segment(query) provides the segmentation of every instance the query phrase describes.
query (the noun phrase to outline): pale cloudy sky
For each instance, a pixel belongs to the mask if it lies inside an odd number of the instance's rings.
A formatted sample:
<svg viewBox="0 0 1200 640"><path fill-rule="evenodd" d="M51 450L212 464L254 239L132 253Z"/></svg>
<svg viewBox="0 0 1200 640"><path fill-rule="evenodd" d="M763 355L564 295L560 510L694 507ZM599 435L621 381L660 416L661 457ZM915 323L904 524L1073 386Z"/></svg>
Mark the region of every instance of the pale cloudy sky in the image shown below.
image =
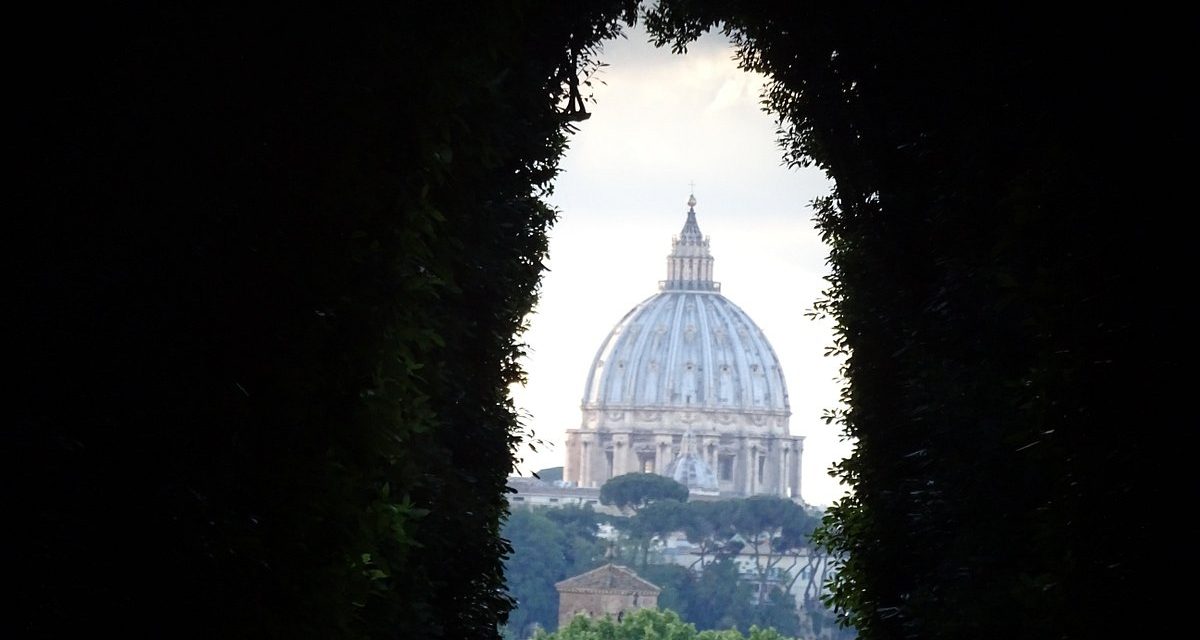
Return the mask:
<svg viewBox="0 0 1200 640"><path fill-rule="evenodd" d="M665 277L670 241L685 222L690 183L694 181L700 230L710 238L716 276L726 297L744 309L762 329L780 358L792 403L791 433L806 436L801 493L807 502L826 506L844 492L826 472L830 465L850 452L834 427L819 420L823 410L837 406L839 362L823 355L832 338L832 323L803 317L823 290L827 251L814 228L810 202L830 189L821 171L783 168L773 118L759 109L761 78L737 70L728 41L717 35L706 36L681 57L652 47L640 29L606 45L601 59L608 64L595 80L591 119L579 124L550 200L562 213L551 234L550 256L539 303L522 340L529 345L527 386L514 389L514 398L542 445L522 452L521 473L564 464L564 430L580 426L580 407L586 375L597 349L615 323L634 305L657 291L657 282Z"/></svg>

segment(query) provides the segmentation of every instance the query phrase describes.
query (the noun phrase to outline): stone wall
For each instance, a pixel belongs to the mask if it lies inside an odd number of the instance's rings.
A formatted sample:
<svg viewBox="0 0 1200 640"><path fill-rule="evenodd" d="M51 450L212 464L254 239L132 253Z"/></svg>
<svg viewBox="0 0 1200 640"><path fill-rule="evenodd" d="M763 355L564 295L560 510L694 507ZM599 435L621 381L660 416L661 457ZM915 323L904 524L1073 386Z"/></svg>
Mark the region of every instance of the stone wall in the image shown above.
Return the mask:
<svg viewBox="0 0 1200 640"><path fill-rule="evenodd" d="M597 590L559 592L559 628L565 627L576 615L583 614L597 619L609 615L616 621L626 613L640 609L657 607L657 595L633 592L607 592Z"/></svg>

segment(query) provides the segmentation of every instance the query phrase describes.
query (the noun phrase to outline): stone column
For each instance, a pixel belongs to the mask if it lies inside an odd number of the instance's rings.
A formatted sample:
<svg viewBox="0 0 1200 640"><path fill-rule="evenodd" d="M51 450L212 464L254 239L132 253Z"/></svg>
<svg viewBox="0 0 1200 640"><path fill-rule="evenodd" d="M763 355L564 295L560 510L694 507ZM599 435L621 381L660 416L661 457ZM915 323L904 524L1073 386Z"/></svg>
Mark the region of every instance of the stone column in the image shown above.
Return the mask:
<svg viewBox="0 0 1200 640"><path fill-rule="evenodd" d="M703 458L713 472L719 477L719 457L718 452L719 438L705 437L701 441L701 452Z"/></svg>
<svg viewBox="0 0 1200 640"><path fill-rule="evenodd" d="M595 488L600 486L608 479L606 459L604 448L604 436L600 434L586 434L588 446L585 456L587 472L586 477L587 487Z"/></svg>
<svg viewBox="0 0 1200 640"><path fill-rule="evenodd" d="M782 439L768 438L764 445L764 449L761 453L765 458L762 482L762 488L765 493L772 495L781 495L780 486L784 473L782 466Z"/></svg>
<svg viewBox="0 0 1200 640"><path fill-rule="evenodd" d="M782 454L781 479L781 496L789 498L793 497L794 493L792 490L792 469L794 457L793 443L789 437L783 440Z"/></svg>
<svg viewBox="0 0 1200 640"><path fill-rule="evenodd" d="M655 438L655 473L663 475L672 458L671 451L673 443L673 437L670 435L657 435Z"/></svg>
<svg viewBox="0 0 1200 640"><path fill-rule="evenodd" d="M791 444L784 438L780 438L776 440L777 446L777 450L775 453L777 460L776 468L777 472L775 480L776 494L782 497L788 497L788 490L787 492L789 474L788 471L789 458L787 445Z"/></svg>
<svg viewBox="0 0 1200 640"><path fill-rule="evenodd" d="M732 464L732 475L733 491L739 495L744 495L745 491L743 486L744 476L745 439L739 436L734 439L734 448Z"/></svg>
<svg viewBox="0 0 1200 640"><path fill-rule="evenodd" d="M630 459L633 455L632 446L632 438L631 434L614 434L612 438L613 446L613 477L629 473L636 470Z"/></svg>
<svg viewBox="0 0 1200 640"><path fill-rule="evenodd" d="M742 456L744 463L742 471L743 494L748 496L754 494L755 484L754 479L754 475L756 460L756 446L749 440L743 441Z"/></svg>
<svg viewBox="0 0 1200 640"><path fill-rule="evenodd" d="M791 469L790 479L791 478L792 495L795 499L801 497L801 480L803 444L805 438L801 437L794 437L793 442Z"/></svg>
<svg viewBox="0 0 1200 640"><path fill-rule="evenodd" d="M750 494L753 495L763 493L764 483L760 480L758 471L759 471L760 458L765 452L762 441L756 439L752 441L748 441L750 466L749 471L749 480Z"/></svg>
<svg viewBox="0 0 1200 640"><path fill-rule="evenodd" d="M592 437L585 436L580 439L580 465L579 486L584 488L592 486L591 470L590 459L592 447Z"/></svg>
<svg viewBox="0 0 1200 640"><path fill-rule="evenodd" d="M578 485L579 481L580 459L579 442L579 438L578 434L568 432L566 438L566 460L564 466L563 480L569 482L574 483Z"/></svg>

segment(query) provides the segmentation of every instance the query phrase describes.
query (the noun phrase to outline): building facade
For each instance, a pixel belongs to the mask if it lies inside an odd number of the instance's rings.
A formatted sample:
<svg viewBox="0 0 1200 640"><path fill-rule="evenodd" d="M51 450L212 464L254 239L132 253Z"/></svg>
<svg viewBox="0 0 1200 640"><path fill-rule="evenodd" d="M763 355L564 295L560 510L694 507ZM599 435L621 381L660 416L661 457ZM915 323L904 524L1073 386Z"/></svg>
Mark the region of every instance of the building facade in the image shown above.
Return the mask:
<svg viewBox="0 0 1200 640"><path fill-rule="evenodd" d="M659 587L639 577L631 569L613 564L607 564L598 568L555 584L559 597L559 615L558 628L562 629L574 618L579 615L597 618L608 616L620 622L624 615L637 609L657 607L657 598L661 591Z"/></svg>
<svg viewBox="0 0 1200 640"><path fill-rule="evenodd" d="M636 471L673 475L672 462L684 457L701 461L716 480L715 492L724 498L768 494L800 500L800 475L803 438L789 434L790 411L786 384L778 359L760 328L742 310L722 295L720 285L714 281L710 241L700 233L692 196L683 230L672 242L665 280L659 282L659 292L637 305L619 321L602 343L587 375L580 428L567 430L564 480L580 488L598 488L612 477ZM689 477L710 477L692 464Z"/></svg>

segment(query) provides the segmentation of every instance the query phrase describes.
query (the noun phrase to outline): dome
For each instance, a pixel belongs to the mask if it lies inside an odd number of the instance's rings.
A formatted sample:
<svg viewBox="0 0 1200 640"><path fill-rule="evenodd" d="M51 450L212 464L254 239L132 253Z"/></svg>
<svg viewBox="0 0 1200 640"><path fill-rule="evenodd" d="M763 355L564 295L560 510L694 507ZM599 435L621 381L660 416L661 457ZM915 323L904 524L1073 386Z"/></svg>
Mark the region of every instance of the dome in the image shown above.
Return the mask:
<svg viewBox="0 0 1200 640"><path fill-rule="evenodd" d="M776 356L762 332L743 310L716 292L664 291L648 298L625 315L604 340L589 370L584 405L597 407L752 410L789 411L784 379Z"/></svg>
<svg viewBox="0 0 1200 640"><path fill-rule="evenodd" d="M763 495L799 498L804 436L791 436L788 427L790 414L787 390L779 360L760 328L740 308L722 295L720 285L713 280L713 262L708 240L700 232L692 196L682 232L672 240L666 279L659 282L659 291L626 313L602 342L588 372L582 402L582 425L566 432L564 481L594 490L612 478L629 473L659 473L685 484L694 495L710 498Z"/></svg>
<svg viewBox="0 0 1200 640"><path fill-rule="evenodd" d="M668 466L665 470L665 475L686 486L690 494L701 495L716 495L719 491L719 483L716 475L697 450L690 429L683 436L680 453Z"/></svg>
<svg viewBox="0 0 1200 640"><path fill-rule="evenodd" d="M708 239L701 237L692 207L679 237L675 238L668 262L668 279L659 283L660 292L639 303L618 322L600 346L588 373L583 401L585 428L608 412L638 410L646 420L653 420L653 411L690 411L698 413L697 427L720 431L754 425L786 429L786 419L790 412L786 386L778 358L761 330L743 310L721 294L719 284L712 280L712 259Z"/></svg>

